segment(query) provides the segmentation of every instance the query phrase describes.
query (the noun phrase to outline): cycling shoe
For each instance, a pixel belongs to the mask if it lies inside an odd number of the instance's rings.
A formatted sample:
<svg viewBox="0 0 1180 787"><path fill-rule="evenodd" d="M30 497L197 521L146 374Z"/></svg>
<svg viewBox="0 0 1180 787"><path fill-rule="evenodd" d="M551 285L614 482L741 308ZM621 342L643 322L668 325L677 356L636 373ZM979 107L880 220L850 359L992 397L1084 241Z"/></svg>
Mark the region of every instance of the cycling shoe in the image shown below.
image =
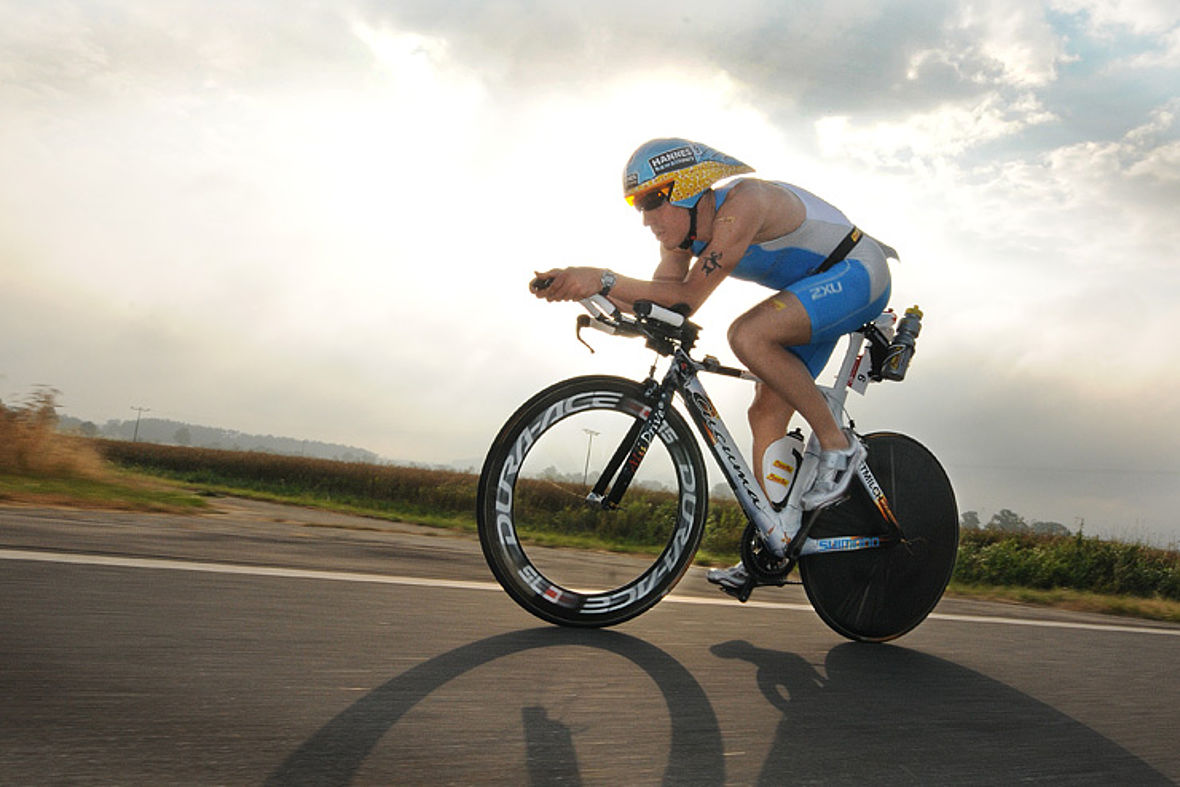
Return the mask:
<svg viewBox="0 0 1180 787"><path fill-rule="evenodd" d="M844 432L850 443L847 449L821 452L817 476L812 486L801 498L803 509L814 509L822 507L840 498L846 492L857 469L868 453L858 437L848 428Z"/></svg>
<svg viewBox="0 0 1180 787"><path fill-rule="evenodd" d="M749 579L749 573L741 562L727 569L710 568L705 576L710 583L717 585L724 591L731 594L735 594L745 586Z"/></svg>

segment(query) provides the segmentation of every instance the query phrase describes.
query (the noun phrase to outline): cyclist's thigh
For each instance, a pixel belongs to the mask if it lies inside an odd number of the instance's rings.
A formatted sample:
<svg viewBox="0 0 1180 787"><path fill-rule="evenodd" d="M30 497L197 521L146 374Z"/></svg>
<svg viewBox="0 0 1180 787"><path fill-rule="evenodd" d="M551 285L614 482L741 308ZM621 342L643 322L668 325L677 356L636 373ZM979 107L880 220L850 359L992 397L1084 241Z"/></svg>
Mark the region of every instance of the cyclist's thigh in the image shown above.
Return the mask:
<svg viewBox="0 0 1180 787"><path fill-rule="evenodd" d="M841 336L855 330L878 315L888 303L890 288L887 263L884 259L871 258L867 260L846 259L823 273L807 277L789 286L786 290L794 294L807 312L811 323L811 338L808 344L821 344L835 341Z"/></svg>

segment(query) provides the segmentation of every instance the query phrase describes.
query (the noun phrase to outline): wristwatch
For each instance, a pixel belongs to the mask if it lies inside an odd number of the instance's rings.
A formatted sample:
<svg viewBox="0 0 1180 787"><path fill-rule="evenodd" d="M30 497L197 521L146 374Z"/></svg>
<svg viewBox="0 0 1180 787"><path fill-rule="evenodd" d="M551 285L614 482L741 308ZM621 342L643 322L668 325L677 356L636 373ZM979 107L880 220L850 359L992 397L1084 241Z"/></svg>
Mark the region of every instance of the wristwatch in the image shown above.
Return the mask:
<svg viewBox="0 0 1180 787"><path fill-rule="evenodd" d="M607 296L615 284L616 282L616 275L608 269L604 269L601 275L600 284L601 282L601 288L598 294L602 296Z"/></svg>

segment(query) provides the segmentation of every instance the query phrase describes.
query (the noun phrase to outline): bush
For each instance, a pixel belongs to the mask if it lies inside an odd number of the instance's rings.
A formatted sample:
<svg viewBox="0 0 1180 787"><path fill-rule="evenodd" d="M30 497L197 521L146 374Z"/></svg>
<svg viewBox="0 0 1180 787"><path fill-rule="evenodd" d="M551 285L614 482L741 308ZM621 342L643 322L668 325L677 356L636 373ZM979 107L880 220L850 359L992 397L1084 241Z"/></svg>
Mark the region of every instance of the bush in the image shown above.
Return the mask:
<svg viewBox="0 0 1180 787"><path fill-rule="evenodd" d="M1022 586L1042 589L1065 588L1102 593L1180 600L1180 554L1136 544L1125 544L1084 537L1081 533L1068 537L1050 537L989 531L965 531L961 533L960 549L954 575L955 580L970 584Z"/></svg>

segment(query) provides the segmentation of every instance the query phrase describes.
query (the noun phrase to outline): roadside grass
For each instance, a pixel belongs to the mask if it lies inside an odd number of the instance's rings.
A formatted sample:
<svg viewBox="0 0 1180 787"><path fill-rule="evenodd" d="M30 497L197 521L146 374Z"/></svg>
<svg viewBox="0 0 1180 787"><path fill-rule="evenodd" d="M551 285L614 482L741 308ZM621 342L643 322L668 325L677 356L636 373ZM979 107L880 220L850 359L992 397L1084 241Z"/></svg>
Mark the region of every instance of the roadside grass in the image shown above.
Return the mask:
<svg viewBox="0 0 1180 787"><path fill-rule="evenodd" d="M376 505L368 501L311 493L277 492L251 487L222 483L211 483L188 480L170 475L155 475L141 471L126 471L131 475L168 485L174 489L198 496L203 501L218 497L231 497L314 509L375 519L471 533L476 533L477 527L473 513L462 515L426 511L417 506L399 505L394 502Z"/></svg>
<svg viewBox="0 0 1180 787"><path fill-rule="evenodd" d="M1180 623L1180 602L1159 598L1144 598L1128 595L1112 595L1061 588L1045 589L988 585L984 586L952 581L947 590L947 595L963 598L1050 607L1074 611L1106 614L1176 623Z"/></svg>
<svg viewBox="0 0 1180 787"><path fill-rule="evenodd" d="M208 501L192 491L176 485L136 474L112 472L107 478L77 478L42 476L28 476L0 473L0 503L50 507L86 508L164 513L178 513L197 512L208 507Z"/></svg>

